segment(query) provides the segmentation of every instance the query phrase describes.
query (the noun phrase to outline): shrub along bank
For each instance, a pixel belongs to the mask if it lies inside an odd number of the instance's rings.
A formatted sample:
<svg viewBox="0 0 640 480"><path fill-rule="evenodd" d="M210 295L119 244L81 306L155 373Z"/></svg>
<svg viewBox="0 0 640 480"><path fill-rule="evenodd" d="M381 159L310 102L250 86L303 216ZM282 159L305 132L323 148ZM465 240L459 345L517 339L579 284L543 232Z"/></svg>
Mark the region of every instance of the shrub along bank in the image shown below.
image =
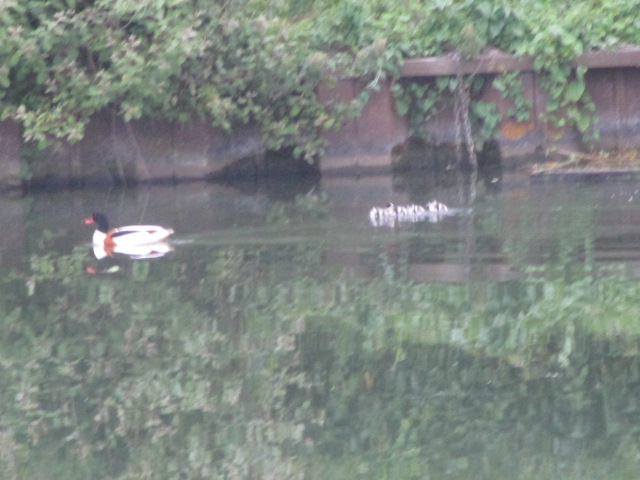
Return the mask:
<svg viewBox="0 0 640 480"><path fill-rule="evenodd" d="M351 104L326 108L315 99L317 83L351 75L361 76L373 89L384 79L396 79L404 58L455 53L462 59L472 58L490 47L514 54L536 54L536 68L549 95L548 117L557 124L574 126L585 135L596 135L592 128L594 107L585 88L584 69L571 70L569 62L585 51L629 43L640 44L639 0L555 2L544 0L523 3L515 0L262 0L8 0L0 5L0 115L22 124L24 141L44 147L56 140L77 141L83 137L86 124L95 113L107 109L127 121L146 116L180 122L202 118L229 132L239 124L256 124L268 149L291 147L310 158L322 151L321 132L338 126L346 115L356 115L366 100L366 92ZM395 89L400 111L421 120L439 108L437 94L460 87L458 78L444 78L435 91L425 91L410 82L398 82ZM487 138L494 134L497 113L486 105L472 103L468 110L479 125L474 134ZM521 99L516 77L501 77L493 83L514 97L517 118L526 118L529 106ZM469 89L483 88L482 78L467 79Z"/></svg>

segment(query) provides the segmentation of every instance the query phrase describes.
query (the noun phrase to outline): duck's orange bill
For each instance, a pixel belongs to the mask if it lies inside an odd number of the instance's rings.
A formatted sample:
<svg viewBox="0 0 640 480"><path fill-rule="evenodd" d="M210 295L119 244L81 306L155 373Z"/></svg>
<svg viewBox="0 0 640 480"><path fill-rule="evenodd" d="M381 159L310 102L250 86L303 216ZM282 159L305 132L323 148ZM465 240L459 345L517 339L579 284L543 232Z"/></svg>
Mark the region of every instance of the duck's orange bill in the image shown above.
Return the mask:
<svg viewBox="0 0 640 480"><path fill-rule="evenodd" d="M85 224L93 224L94 222L94 221L90 216L88 219L87 217L84 221Z"/></svg>

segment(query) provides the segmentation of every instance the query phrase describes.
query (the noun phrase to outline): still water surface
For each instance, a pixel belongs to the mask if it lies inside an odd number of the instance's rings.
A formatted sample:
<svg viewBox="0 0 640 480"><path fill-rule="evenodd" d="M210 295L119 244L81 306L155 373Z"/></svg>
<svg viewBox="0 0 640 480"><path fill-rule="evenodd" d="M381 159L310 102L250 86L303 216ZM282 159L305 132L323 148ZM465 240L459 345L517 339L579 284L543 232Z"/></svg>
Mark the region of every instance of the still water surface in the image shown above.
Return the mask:
<svg viewBox="0 0 640 480"><path fill-rule="evenodd" d="M41 193L18 199L3 198L0 261L2 267L0 365L0 478L235 479L557 479L637 478L640 467L640 199L637 184L575 185L530 185L527 179L512 175L493 193L481 189L473 206L462 205L458 189L453 186L415 193L388 177L330 178L317 183L271 183L224 186L203 184ZM94 210L105 211L115 224L158 223L174 227L173 253L150 260L119 258L96 259L89 244L92 231L81 221ZM367 213L372 206L428 201L434 197L460 211L439 221L401 224L393 228L372 226Z"/></svg>

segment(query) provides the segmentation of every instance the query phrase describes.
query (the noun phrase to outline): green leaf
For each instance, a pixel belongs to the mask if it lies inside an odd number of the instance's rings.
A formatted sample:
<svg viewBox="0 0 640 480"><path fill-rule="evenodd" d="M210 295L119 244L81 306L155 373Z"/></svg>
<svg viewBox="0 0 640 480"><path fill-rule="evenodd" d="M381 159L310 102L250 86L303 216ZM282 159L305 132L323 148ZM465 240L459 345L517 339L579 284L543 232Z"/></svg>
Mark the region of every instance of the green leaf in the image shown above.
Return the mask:
<svg viewBox="0 0 640 480"><path fill-rule="evenodd" d="M570 83L567 87L566 92L566 98L571 102L577 102L581 98L584 93L585 89L585 83L582 81L575 81Z"/></svg>
<svg viewBox="0 0 640 480"><path fill-rule="evenodd" d="M590 115L584 114L582 114L577 116L576 121L576 126L581 133L585 133L588 129L592 123L592 119Z"/></svg>
<svg viewBox="0 0 640 480"><path fill-rule="evenodd" d="M408 113L409 109L409 102L407 98L405 97L399 97L401 98L396 98L396 110L399 115L405 115Z"/></svg>

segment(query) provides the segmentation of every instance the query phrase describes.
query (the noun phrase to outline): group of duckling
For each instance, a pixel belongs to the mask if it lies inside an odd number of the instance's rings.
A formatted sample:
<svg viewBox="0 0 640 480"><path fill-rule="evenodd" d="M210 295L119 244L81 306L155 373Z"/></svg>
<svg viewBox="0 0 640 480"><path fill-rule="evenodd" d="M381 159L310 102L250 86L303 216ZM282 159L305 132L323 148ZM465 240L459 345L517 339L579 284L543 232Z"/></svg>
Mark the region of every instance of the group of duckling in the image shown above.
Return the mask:
<svg viewBox="0 0 640 480"><path fill-rule="evenodd" d="M424 205L413 204L405 205L395 205L391 202L385 207L372 207L368 215L373 226L393 226L398 222L409 222L413 223L428 220L431 222L437 222L449 212L449 208L443 203L433 200Z"/></svg>

